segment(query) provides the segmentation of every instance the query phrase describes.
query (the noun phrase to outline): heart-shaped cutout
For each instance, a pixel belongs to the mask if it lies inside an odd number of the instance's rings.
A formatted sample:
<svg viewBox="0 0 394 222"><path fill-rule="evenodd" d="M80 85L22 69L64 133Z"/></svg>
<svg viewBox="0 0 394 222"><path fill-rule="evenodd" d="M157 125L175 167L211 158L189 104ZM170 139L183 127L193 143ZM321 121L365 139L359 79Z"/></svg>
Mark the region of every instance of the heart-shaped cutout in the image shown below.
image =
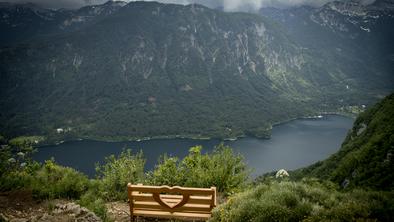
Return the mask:
<svg viewBox="0 0 394 222"><path fill-rule="evenodd" d="M174 209L184 206L189 200L190 194L182 194L182 199L177 203L169 203L164 200L161 198L160 193L169 193L168 194L174 193L178 193L181 191L180 189L176 187L172 188L168 187L164 187L160 189L160 192L154 193L153 192L153 197L155 201L159 203L162 207L166 208L170 211L172 212L176 210Z"/></svg>

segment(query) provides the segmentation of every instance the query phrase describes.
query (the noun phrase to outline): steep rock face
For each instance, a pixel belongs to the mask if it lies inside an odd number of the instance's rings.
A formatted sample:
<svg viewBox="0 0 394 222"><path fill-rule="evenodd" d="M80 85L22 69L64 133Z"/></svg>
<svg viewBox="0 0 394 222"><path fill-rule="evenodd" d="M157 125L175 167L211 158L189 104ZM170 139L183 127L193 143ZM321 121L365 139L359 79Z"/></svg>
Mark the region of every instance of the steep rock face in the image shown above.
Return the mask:
<svg viewBox="0 0 394 222"><path fill-rule="evenodd" d="M184 6L149 2L133 2L102 14L96 12L94 7L83 8L71 14L103 15L72 29L32 40L12 47L3 47L0 52L0 107L8 107L0 114L0 119L3 124L0 129L11 134L24 133L45 134L56 133L58 128L67 129L67 136L82 136L104 138L125 138L170 135L189 135L230 137L247 134L265 137L271 123L319 111L333 111L342 106L373 101L377 95L384 94L391 84L385 72L379 77L369 73L375 66L364 72L364 66L354 67L364 62L358 58L349 61L359 62L348 64L348 60L340 61L329 51L324 53L294 40L275 22L257 15L241 13L225 13L197 5ZM383 81L388 87L380 87Z"/></svg>
<svg viewBox="0 0 394 222"><path fill-rule="evenodd" d="M388 94L391 91L393 82L392 70L394 69L394 45L392 40L394 37L394 32L392 28L394 24L394 11L391 6L394 5L392 1L377 1L371 5L364 5L357 1L352 1L342 2L338 1L329 3L320 8L315 8L304 6L282 10L270 8L262 9L260 13L264 16L271 18L285 27L292 39L302 46L313 51L316 57L324 60L328 70L336 75L342 75L339 73L344 73L352 79L357 79L357 76L362 76L364 82L360 85L368 91L373 90L370 85L380 85L382 89L386 89ZM351 84L346 84L350 88L355 87Z"/></svg>

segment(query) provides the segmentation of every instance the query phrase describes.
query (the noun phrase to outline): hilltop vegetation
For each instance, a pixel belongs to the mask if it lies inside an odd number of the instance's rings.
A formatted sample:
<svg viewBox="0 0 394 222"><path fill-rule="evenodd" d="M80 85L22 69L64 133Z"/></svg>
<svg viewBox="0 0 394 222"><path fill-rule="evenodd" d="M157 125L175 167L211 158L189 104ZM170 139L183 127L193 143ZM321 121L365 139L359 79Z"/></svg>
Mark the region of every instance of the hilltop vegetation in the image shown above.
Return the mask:
<svg viewBox="0 0 394 222"><path fill-rule="evenodd" d="M371 220L386 221L392 221L394 217L394 206L393 173L394 167L392 155L394 147L394 93L360 115L355 122L352 130L348 135L339 151L326 160L317 163L309 167L290 173L290 178L276 179L269 174L257 179L255 183L255 187L232 197L224 204L217 208L212 221L343 221Z"/></svg>
<svg viewBox="0 0 394 222"><path fill-rule="evenodd" d="M264 183L256 186L232 197L224 204L215 209L212 221L232 222L253 221L354 221L374 220L383 221L391 221L394 217L393 213L394 207L394 192L385 192L358 190L352 190L348 192L342 192L333 184L329 182L322 183L316 180L307 179L297 182L279 179Z"/></svg>
<svg viewBox="0 0 394 222"><path fill-rule="evenodd" d="M394 166L393 162L394 148L394 94L392 94L367 111L359 115L354 124L353 128L345 140L339 152L335 154L326 160L317 163L311 166L295 172L299 177L313 177L330 180L347 188L359 187L383 190L393 190L394 186Z"/></svg>
<svg viewBox="0 0 394 222"><path fill-rule="evenodd" d="M31 160L29 156L32 151L30 140L16 145L8 142L3 137L0 156L1 160L0 167L0 192L18 191L29 192L37 200L43 200L61 198L71 199L93 211L104 220L109 220L105 203L112 201L127 201L126 183L140 183L154 185L173 185L195 187L205 187L216 186L221 195L227 196L240 191L246 186L248 179L248 171L242 157L233 153L231 148L219 145L212 154L201 154L201 147L192 147L188 156L181 160L164 156L152 172L144 172L145 160L141 152L134 154L129 150L124 150L118 157L112 156L108 157L103 165L98 165L96 179L90 179L85 175L71 168L60 166L53 160L47 160L43 165Z"/></svg>

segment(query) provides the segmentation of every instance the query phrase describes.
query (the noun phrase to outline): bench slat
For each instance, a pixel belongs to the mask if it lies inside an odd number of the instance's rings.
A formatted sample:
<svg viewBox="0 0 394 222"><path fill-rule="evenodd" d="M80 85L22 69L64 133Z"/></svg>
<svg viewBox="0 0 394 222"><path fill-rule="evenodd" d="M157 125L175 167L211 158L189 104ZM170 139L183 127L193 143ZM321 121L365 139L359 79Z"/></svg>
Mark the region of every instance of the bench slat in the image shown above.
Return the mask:
<svg viewBox="0 0 394 222"><path fill-rule="evenodd" d="M187 211L200 212L205 212L210 213L211 209L212 209L210 205L194 204L185 204L184 206L174 209L174 211L179 212ZM171 211L171 210L162 206L156 202L145 202L137 201L139 202L134 202L134 206L133 204L134 209L156 209L166 211Z"/></svg>
<svg viewBox="0 0 394 222"><path fill-rule="evenodd" d="M139 210L137 209L133 212L135 216L157 217L166 218L185 219L193 220L198 219L205 220L210 218L212 214L195 213L175 212L171 213L169 212L159 211Z"/></svg>
<svg viewBox="0 0 394 222"><path fill-rule="evenodd" d="M207 204L211 205L212 203L212 197L210 196L204 197L206 196L190 196L189 199L188 203L195 204ZM155 201L152 194L133 194L133 200L138 201ZM181 195L160 195L163 200L164 201L170 203L178 202L184 197Z"/></svg>
<svg viewBox="0 0 394 222"><path fill-rule="evenodd" d="M176 186L171 188L172 187L164 186L152 186L134 185L130 185L128 186L132 191L136 191L144 193L164 193L169 192L170 189L172 194L173 193L178 193L196 195L211 195L215 194L215 191L211 189L207 188L185 188Z"/></svg>

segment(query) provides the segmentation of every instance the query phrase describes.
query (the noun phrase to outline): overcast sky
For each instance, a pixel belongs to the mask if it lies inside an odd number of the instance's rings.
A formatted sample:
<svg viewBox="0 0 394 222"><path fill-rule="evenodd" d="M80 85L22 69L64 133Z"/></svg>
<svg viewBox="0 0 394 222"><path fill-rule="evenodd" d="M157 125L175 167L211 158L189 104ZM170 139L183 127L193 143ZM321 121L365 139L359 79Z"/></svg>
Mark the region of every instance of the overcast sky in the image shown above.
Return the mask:
<svg viewBox="0 0 394 222"><path fill-rule="evenodd" d="M212 8L223 7L227 11L234 11L254 9L258 9L262 7L288 7L292 6L305 5L320 6L324 4L334 0L157 0L155 1L166 3L173 3L184 4L197 3L205 5ZM0 0L0 1L5 2L13 2L17 3L26 2L31 2L36 3L44 7L49 8L78 8L90 4L100 4L105 2L108 0ZM376 0L358 0L367 4L374 2ZM135 0L124 0L127 2L133 1Z"/></svg>

